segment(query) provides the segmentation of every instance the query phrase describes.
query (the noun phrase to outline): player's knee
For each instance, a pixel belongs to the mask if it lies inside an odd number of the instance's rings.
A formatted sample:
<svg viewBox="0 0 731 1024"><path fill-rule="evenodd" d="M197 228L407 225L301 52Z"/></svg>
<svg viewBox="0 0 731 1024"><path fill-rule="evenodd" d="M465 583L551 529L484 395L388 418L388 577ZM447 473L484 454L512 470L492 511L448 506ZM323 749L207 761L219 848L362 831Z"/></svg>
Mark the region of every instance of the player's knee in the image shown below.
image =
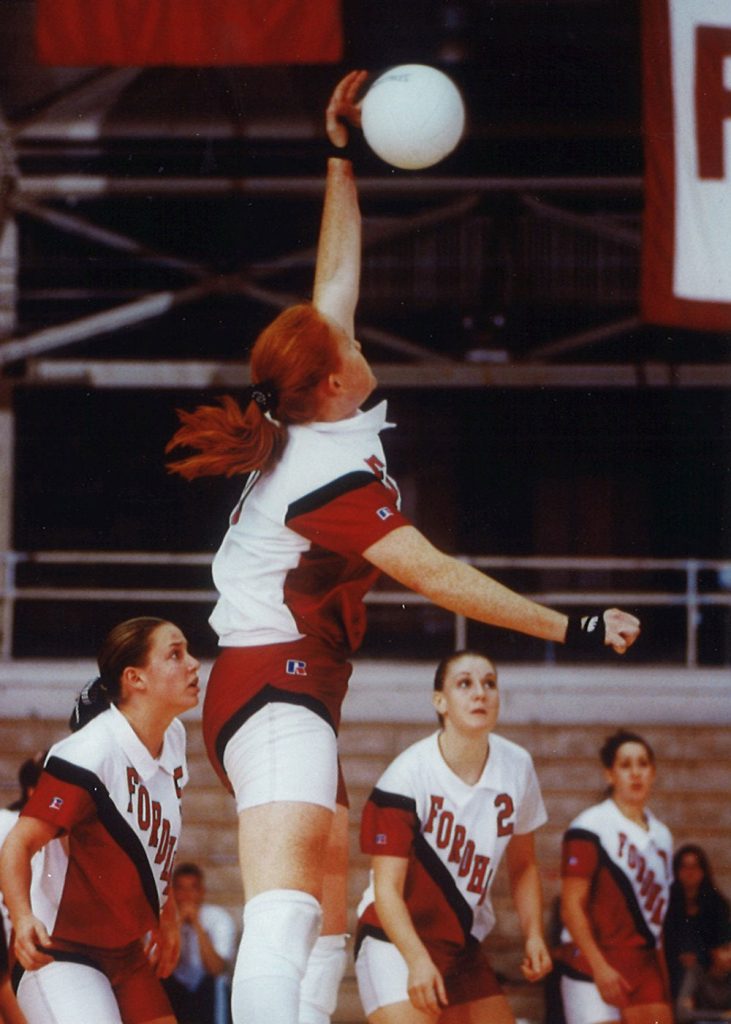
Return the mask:
<svg viewBox="0 0 731 1024"><path fill-rule="evenodd" d="M318 938L311 952L300 992L300 1007L299 1024L329 1024L330 1018L336 1008L339 988L347 964L346 935L329 935Z"/></svg>
<svg viewBox="0 0 731 1024"><path fill-rule="evenodd" d="M319 902L310 894L296 890L278 889L261 893L247 902L243 917L243 934L236 965L235 979L268 976L288 977L300 981L305 971L310 953L319 933L322 914Z"/></svg>

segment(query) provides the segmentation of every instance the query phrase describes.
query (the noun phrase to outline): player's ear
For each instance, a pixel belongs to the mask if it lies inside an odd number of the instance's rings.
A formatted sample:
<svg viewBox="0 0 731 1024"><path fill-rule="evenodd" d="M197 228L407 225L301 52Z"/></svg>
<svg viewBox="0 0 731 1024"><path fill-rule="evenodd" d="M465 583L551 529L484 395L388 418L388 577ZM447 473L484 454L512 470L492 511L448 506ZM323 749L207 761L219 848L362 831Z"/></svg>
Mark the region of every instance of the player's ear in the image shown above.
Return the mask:
<svg viewBox="0 0 731 1024"><path fill-rule="evenodd" d="M432 703L438 715L439 714L444 714L446 710L446 699L442 691L432 691Z"/></svg>
<svg viewBox="0 0 731 1024"><path fill-rule="evenodd" d="M133 666L128 666L123 671L121 677L122 692L128 691L139 691L145 689L145 681L142 672L137 668Z"/></svg>

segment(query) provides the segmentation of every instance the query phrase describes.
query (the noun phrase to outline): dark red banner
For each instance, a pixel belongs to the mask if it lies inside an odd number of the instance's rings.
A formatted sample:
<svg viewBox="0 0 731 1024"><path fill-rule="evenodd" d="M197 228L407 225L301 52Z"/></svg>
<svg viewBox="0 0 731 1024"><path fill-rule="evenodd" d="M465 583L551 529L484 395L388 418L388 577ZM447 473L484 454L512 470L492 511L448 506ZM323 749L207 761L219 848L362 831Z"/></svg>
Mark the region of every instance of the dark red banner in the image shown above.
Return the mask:
<svg viewBox="0 0 731 1024"><path fill-rule="evenodd" d="M138 66L161 65L196 66L291 64L339 62L343 54L340 0L155 0L36 0L36 40L38 60L44 64L70 66Z"/></svg>

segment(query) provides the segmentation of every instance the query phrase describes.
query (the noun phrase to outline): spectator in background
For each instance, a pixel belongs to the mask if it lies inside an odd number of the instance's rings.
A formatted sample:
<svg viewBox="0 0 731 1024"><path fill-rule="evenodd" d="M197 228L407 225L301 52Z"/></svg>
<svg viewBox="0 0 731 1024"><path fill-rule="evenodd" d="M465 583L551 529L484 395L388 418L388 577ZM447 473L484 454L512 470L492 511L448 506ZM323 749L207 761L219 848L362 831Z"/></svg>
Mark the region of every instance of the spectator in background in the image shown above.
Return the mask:
<svg viewBox="0 0 731 1024"><path fill-rule="evenodd" d="M728 922L717 936L710 950L710 964L706 969L696 963L685 970L676 1004L676 1019L679 1024L703 1024L714 1021L731 1020L731 926Z"/></svg>
<svg viewBox="0 0 731 1024"><path fill-rule="evenodd" d="M664 925L664 942L673 998L677 998L685 970L694 966L709 968L711 961L710 952L729 922L729 903L716 886L708 858L704 850L696 844L685 844L676 851L673 860L673 876L668 911Z"/></svg>
<svg viewBox="0 0 731 1024"><path fill-rule="evenodd" d="M176 867L173 876L173 891L181 923L181 952L178 964L172 975L162 980L179 1024L219 1024L230 1019L227 978L236 948L236 926L230 915L222 908L205 902L205 883L203 871L197 864L186 862Z"/></svg>

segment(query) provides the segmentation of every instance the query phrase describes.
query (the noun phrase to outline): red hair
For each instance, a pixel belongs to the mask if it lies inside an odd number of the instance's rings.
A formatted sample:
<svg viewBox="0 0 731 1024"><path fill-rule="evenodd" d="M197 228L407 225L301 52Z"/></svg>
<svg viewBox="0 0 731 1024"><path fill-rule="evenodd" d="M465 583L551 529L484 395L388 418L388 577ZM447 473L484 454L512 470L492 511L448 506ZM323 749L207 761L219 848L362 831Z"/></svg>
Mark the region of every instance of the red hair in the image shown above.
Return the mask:
<svg viewBox="0 0 731 1024"><path fill-rule="evenodd" d="M190 480L200 476L245 474L255 469L266 470L272 468L281 457L287 438L287 425L311 422L317 418L320 384L340 366L337 328L311 305L301 304L284 310L258 337L251 354L251 380L272 387L276 397L275 420L265 415L256 401L250 401L244 409L231 396L222 396L218 406L201 406L192 412L177 410L182 425L167 444L166 454L180 446L196 449L199 453L168 463L168 469Z"/></svg>

